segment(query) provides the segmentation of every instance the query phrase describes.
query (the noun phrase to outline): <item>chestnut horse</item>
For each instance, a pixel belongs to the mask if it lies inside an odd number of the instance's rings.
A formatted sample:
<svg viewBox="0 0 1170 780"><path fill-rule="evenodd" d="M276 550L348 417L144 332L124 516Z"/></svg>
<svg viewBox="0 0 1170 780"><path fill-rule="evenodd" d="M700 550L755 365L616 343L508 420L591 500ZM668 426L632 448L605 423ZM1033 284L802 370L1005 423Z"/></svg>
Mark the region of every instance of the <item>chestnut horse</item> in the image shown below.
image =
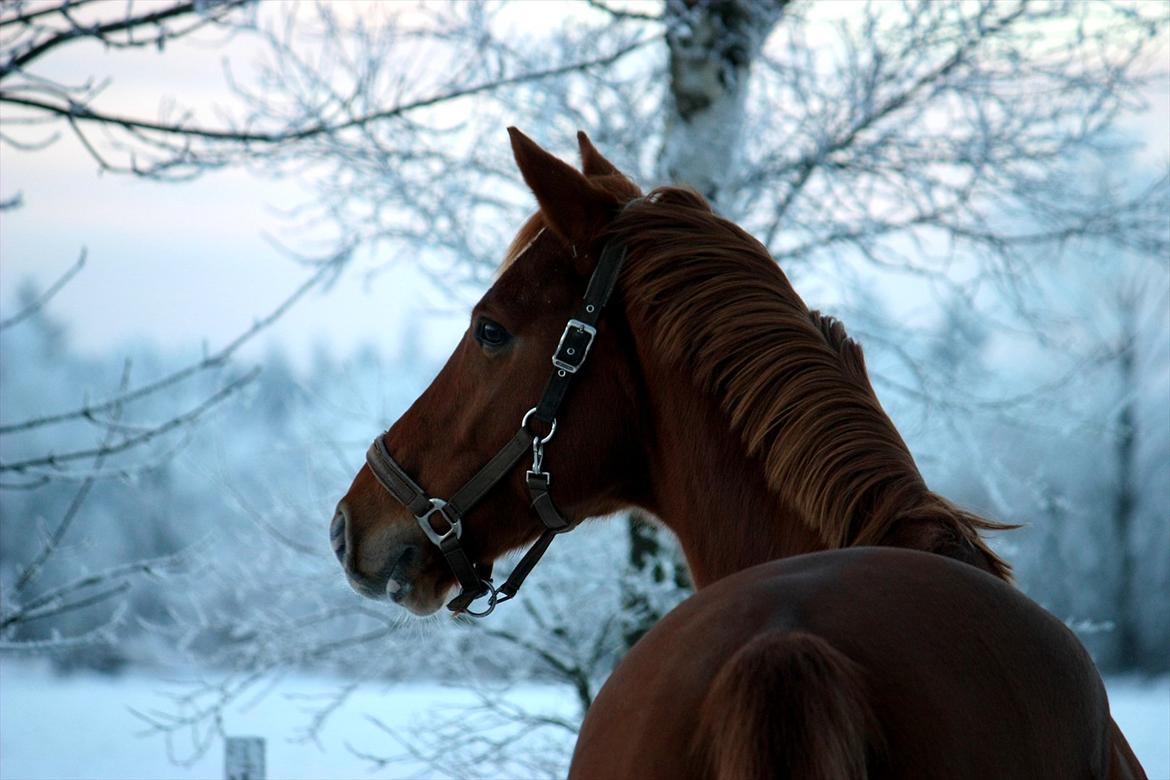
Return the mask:
<svg viewBox="0 0 1170 780"><path fill-rule="evenodd" d="M572 777L907 777L1145 777L1110 715L1104 688L1090 658L1069 630L1009 585L1008 568L980 538L979 531L1003 527L961 510L929 490L869 383L860 350L836 321L808 310L761 244L712 212L697 193L668 186L642 194L580 134L583 174L510 128L515 160L541 208L514 240L497 281L472 310L470 328L441 372L414 405L373 446L333 519L330 536L352 586L366 597L390 599L417 614L434 613L457 583L461 590L449 608L482 615L512 596L553 538L583 520L637 505L653 514L679 537L698 592L642 638L614 672L586 717L572 765ZM504 584L494 585L489 572L495 558L536 541Z"/></svg>

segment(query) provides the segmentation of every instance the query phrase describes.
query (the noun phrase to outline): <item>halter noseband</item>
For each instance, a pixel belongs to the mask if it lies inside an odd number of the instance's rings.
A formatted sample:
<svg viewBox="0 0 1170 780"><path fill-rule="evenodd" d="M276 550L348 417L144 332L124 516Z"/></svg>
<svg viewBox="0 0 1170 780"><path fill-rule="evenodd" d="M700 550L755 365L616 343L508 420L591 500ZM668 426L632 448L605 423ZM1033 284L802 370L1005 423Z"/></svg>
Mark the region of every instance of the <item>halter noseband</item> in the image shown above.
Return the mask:
<svg viewBox="0 0 1170 780"><path fill-rule="evenodd" d="M613 241L605 246L591 277L580 308L568 322L552 356L553 370L539 403L525 414L516 435L447 501L429 496L390 455L381 436L376 438L367 452L367 464L381 485L413 513L424 534L443 553L462 590L447 605L450 610L480 617L490 614L498 603L511 599L557 535L573 528L553 503L549 490L551 475L543 469L544 448L556 431L556 414L575 375L581 369L595 340L598 320L613 291L627 252ZM531 505L546 529L523 557L499 589L491 583L491 563L479 571L461 546L462 519L485 494L504 478L530 448L533 456L532 468L526 472L526 482L531 498ZM533 418L549 426L549 432L542 437L529 428ZM469 605L486 594L490 598L486 608L477 613ZM431 518L439 515L447 526L436 529Z"/></svg>

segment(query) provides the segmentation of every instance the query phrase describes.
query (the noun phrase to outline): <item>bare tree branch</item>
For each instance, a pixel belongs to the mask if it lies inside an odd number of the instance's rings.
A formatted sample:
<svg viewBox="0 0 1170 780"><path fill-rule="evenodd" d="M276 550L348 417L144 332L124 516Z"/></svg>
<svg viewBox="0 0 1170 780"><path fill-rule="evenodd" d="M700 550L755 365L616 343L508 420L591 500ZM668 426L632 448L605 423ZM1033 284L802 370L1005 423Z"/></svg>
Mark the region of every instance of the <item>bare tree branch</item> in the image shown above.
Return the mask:
<svg viewBox="0 0 1170 780"><path fill-rule="evenodd" d="M120 20L90 25L78 23L70 15L72 3L64 2L52 10L64 16L70 23L70 27L29 45L23 52L12 52L7 63L0 67L0 81L55 48L83 37L93 37L108 43L107 35L152 26L159 26L163 22L180 17L199 14L211 19L223 18L234 9L244 6L252 0L192 0L191 2L179 3L161 10L136 16L128 15ZM158 36L147 44L141 42L135 45L156 45L168 35L160 26ZM29 21L33 16L26 16L5 20L3 24ZM47 10L35 16L47 14Z"/></svg>
<svg viewBox="0 0 1170 780"><path fill-rule="evenodd" d="M123 593L129 587L128 578L141 575L158 576L180 570L187 560L188 550L171 555L114 566L73 580L52 588L0 615L0 632L8 634L16 627L28 622L42 619L85 607ZM84 594L80 599L71 601L74 594Z"/></svg>
<svg viewBox="0 0 1170 780"><path fill-rule="evenodd" d="M0 321L0 331L11 327L39 311L63 288L67 285L78 272L84 267L86 260L86 249L82 248L80 255L77 261L30 303L17 313Z"/></svg>
<svg viewBox="0 0 1170 780"><path fill-rule="evenodd" d="M614 8L610 6L602 0L585 0L589 6L605 13L615 19L622 20L634 20L650 22L662 22L664 16Z"/></svg>
<svg viewBox="0 0 1170 780"><path fill-rule="evenodd" d="M61 14L62 10L75 10L87 5L101 1L99 0L72 0L62 5L49 5L35 11L24 11L23 8L28 4L23 0L13 0L10 5L11 15L7 16L0 16L0 29L13 25L29 25L33 20L47 16Z"/></svg>
<svg viewBox="0 0 1170 780"><path fill-rule="evenodd" d="M277 148L319 137L364 130L367 126L402 117L450 102L512 87L609 66L660 39L654 34L621 45L604 54L589 58L575 58L556 66L533 68L439 91L438 93L355 115L346 101L336 95L338 112L346 118L326 118L323 106L309 116L308 124L285 118L280 129L265 131L252 129L250 119L243 127L216 129L179 122L151 121L101 112L90 106L95 94L70 95L65 89L49 88L32 81L0 92L0 102L65 121L93 159L105 170L151 177L173 175L181 178L235 161L262 156ZM117 128L131 134L130 147L163 156L144 166L133 153L130 165L117 165L98 149L82 129L86 124L104 128ZM76 30L53 39L58 46L83 34ZM157 13L178 14L189 12L190 3ZM229 10L241 4L240 0L233 0L224 7ZM198 140L213 145L197 148L191 144Z"/></svg>
<svg viewBox="0 0 1170 780"><path fill-rule="evenodd" d="M54 531L45 540L39 553L29 562L15 582L14 589L18 594L37 578L46 563L58 548L73 523L96 481L96 477L89 474L78 488ZM108 448L112 446L115 435L115 428L108 427L100 448L101 452L94 460L93 469L100 470L104 464ZM130 361L126 360L120 385L120 392L125 392L130 376ZM117 406L113 413L113 423L121 418L122 406Z"/></svg>
<svg viewBox="0 0 1170 780"><path fill-rule="evenodd" d="M23 655L44 655L72 649L93 647L98 644L111 642L126 621L130 608L122 601L113 611L110 617L99 626L71 636L53 636L43 639L9 639L0 637L0 654Z"/></svg>
<svg viewBox="0 0 1170 780"><path fill-rule="evenodd" d="M35 417L13 423L0 424L0 434L10 434L69 421L83 419L101 423L100 415L121 406L155 394L199 373L225 365L240 348L273 324L310 291L334 278L349 257L348 251L342 251L325 262L276 307L223 347L198 361L147 384L100 402L90 403L69 411Z"/></svg>
<svg viewBox="0 0 1170 780"><path fill-rule="evenodd" d="M260 368L256 367L240 377L230 382L191 410L175 416L157 426L112 444L103 444L93 448L74 450L58 454L54 453L10 462L0 462L0 472L10 471L20 473L39 467L59 468L68 463L79 460L100 459L138 447L166 434L188 426L251 382L260 374Z"/></svg>

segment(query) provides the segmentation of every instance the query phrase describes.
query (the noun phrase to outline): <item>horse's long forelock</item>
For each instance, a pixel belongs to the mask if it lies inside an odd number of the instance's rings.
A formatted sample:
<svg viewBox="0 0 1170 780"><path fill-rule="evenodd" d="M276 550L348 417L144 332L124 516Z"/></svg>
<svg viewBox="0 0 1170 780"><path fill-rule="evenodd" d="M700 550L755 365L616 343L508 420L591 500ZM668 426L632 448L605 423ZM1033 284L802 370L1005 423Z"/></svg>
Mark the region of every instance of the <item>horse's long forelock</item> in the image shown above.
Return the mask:
<svg viewBox="0 0 1170 780"><path fill-rule="evenodd" d="M974 547L995 573L1006 577L1007 568L979 537L977 530L1002 527L960 510L927 490L909 451L879 403L866 374L862 352L837 320L808 309L763 246L740 228L716 216L698 193L671 187L657 189L641 204L629 209L614 222L613 235L627 246L629 255L622 287L631 304L645 312L657 352L673 364L686 366L700 388L716 398L751 455L761 460L769 487L788 496L827 545L837 547L878 542L900 518L928 516Z"/></svg>

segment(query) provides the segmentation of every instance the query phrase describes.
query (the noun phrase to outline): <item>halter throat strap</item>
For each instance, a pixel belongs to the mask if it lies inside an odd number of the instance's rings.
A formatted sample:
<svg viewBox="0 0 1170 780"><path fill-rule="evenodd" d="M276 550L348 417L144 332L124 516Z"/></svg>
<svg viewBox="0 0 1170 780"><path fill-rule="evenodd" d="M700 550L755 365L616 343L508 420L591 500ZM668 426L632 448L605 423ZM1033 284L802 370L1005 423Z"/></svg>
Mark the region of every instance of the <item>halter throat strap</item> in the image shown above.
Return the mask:
<svg viewBox="0 0 1170 780"><path fill-rule="evenodd" d="M550 545L554 537L573 528L554 503L550 493L551 475L543 469L544 447L555 433L557 414L578 372L584 365L596 338L598 321L613 292L627 253L624 247L612 241L604 247L578 309L566 325L551 359L553 369L539 402L525 416L514 436L447 501L432 497L392 458L380 434L367 451L367 464L380 485L412 512L427 538L439 548L460 585L461 592L447 604L449 610L482 618L492 612L497 604L512 598ZM497 484L503 480L529 449L533 454L533 467L525 474L532 505L545 530L519 561L505 582L496 589L491 582L491 563L479 569L474 565L461 544L463 517ZM549 426L549 433L541 437L529 427L533 418ZM471 604L485 595L489 598L487 608L473 612ZM434 525L438 514L446 528Z"/></svg>

